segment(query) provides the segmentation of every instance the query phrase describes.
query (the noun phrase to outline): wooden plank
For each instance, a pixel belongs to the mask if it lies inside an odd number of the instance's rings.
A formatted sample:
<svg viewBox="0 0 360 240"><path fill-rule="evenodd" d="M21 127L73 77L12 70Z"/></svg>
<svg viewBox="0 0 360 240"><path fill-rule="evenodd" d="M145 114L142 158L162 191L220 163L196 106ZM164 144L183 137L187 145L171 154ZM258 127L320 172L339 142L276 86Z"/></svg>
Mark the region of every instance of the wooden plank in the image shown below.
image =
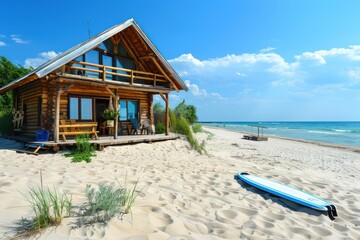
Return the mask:
<svg viewBox="0 0 360 240"><path fill-rule="evenodd" d="M28 151L24 150L14 149L17 153L24 153L34 155L36 155L37 157L38 153L36 152Z"/></svg>
<svg viewBox="0 0 360 240"><path fill-rule="evenodd" d="M169 82L171 82L177 92L179 92L179 90L176 85L166 73L160 65L155 58L152 58L152 60L159 69L161 72Z"/></svg>
<svg viewBox="0 0 360 240"><path fill-rule="evenodd" d="M56 91L55 108L54 126L54 141L55 143L59 141L59 126L60 108L60 95L61 97L60 90L60 85L59 81L56 85Z"/></svg>

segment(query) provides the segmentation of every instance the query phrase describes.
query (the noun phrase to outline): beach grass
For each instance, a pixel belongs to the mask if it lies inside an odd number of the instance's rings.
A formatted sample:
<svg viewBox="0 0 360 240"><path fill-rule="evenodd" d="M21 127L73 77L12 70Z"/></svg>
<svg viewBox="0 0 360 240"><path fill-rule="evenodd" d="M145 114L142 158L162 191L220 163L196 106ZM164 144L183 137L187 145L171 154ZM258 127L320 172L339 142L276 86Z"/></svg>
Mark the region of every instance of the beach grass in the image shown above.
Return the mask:
<svg viewBox="0 0 360 240"><path fill-rule="evenodd" d="M35 219L34 217L33 223L29 230L38 230L49 226L56 225L60 224L65 214L68 216L70 215L70 211L72 207L72 200L65 194L59 192L56 188L50 189L49 188L45 189L39 186L37 187L30 187L29 193L23 195L31 207L35 214Z"/></svg>
<svg viewBox="0 0 360 240"><path fill-rule="evenodd" d="M85 212L85 216L90 216L89 222L106 222L112 219L115 215L119 214L121 217L125 214L131 213L131 210L136 199L141 192L137 190L138 180L132 188L122 187L118 188L111 184L100 184L96 187L93 187L87 184L86 191L86 196L88 200L88 207ZM121 185L118 180L119 185Z"/></svg>
<svg viewBox="0 0 360 240"><path fill-rule="evenodd" d="M192 129L194 133L198 133L203 131L202 126L203 125L199 123L195 123L192 125Z"/></svg>
<svg viewBox="0 0 360 240"><path fill-rule="evenodd" d="M194 136L191 130L191 128L189 122L183 117L177 117L175 113L176 112L171 111L170 114L170 123L171 131L176 133L181 134L186 136L191 147L199 153L202 154L206 154L205 145L205 141L203 141L200 145L198 141Z"/></svg>
<svg viewBox="0 0 360 240"><path fill-rule="evenodd" d="M70 153L65 154L64 156L67 157L72 157L72 162L79 162L84 161L88 163L92 161L91 157L96 156L95 151L95 147L89 142L89 138L90 139L88 134L83 134L85 135L77 135L75 138L76 144L76 148Z"/></svg>

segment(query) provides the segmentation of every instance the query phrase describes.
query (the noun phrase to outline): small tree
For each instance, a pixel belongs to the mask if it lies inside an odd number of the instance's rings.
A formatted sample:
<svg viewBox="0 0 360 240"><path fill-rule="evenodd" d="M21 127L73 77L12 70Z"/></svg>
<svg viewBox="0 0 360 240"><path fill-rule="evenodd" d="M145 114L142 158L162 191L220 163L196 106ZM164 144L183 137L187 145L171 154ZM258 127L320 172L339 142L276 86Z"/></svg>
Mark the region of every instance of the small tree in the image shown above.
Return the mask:
<svg viewBox="0 0 360 240"><path fill-rule="evenodd" d="M182 117L184 118L191 124L195 123L198 119L196 112L196 107L193 105L187 105L185 104L185 100L184 100L176 106L174 110L175 113L177 117Z"/></svg>
<svg viewBox="0 0 360 240"><path fill-rule="evenodd" d="M15 80L23 76L32 71L33 71L33 68L27 69L19 65L15 65L8 60L3 56L1 56L0 59L0 87L2 87L14 80ZM0 110L11 109L12 107L12 92L10 91L2 95L0 95Z"/></svg>

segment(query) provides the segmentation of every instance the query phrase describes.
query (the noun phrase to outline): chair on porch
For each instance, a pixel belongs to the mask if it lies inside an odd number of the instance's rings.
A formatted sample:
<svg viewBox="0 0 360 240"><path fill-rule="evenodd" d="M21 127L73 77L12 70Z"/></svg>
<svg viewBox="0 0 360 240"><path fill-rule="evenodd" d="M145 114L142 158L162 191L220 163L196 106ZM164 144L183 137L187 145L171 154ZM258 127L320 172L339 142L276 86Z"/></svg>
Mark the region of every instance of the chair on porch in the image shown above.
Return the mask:
<svg viewBox="0 0 360 240"><path fill-rule="evenodd" d="M49 148L44 145L46 144L40 143L28 143L24 145L26 147L25 151L30 148L34 148L34 152L33 150L32 153L37 155L38 151L42 149L42 150L49 151ZM36 133L36 142L45 142L49 141L50 133L48 130L37 130ZM30 151L29 152L30 154Z"/></svg>
<svg viewBox="0 0 360 240"><path fill-rule="evenodd" d="M137 118L132 118L131 121L131 126L132 124L131 132L129 132L133 135L138 134L139 131L141 131L140 125Z"/></svg>
<svg viewBox="0 0 360 240"><path fill-rule="evenodd" d="M127 135L130 135L129 129L127 125L122 123L123 122L119 121L119 135L124 135L124 131L127 131Z"/></svg>
<svg viewBox="0 0 360 240"><path fill-rule="evenodd" d="M144 119L142 122L141 130L141 134L145 133L146 130L146 134L153 134L153 130L149 119Z"/></svg>

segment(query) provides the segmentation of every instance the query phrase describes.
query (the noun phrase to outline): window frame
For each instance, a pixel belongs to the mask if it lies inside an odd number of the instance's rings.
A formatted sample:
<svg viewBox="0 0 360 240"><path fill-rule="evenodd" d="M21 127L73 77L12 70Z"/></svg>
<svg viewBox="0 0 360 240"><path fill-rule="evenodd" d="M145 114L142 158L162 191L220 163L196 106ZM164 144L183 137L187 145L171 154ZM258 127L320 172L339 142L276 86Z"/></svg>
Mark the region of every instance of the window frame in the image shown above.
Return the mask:
<svg viewBox="0 0 360 240"><path fill-rule="evenodd" d="M75 120L81 122L90 122L94 121L94 97L89 96L75 95L69 95L68 98L68 119L71 120ZM82 103L81 99L90 99L91 107L91 119L82 119ZM72 98L77 98L78 100L77 106L78 112L78 118L76 119L71 119L70 116L71 109L70 100Z"/></svg>
<svg viewBox="0 0 360 240"><path fill-rule="evenodd" d="M136 106L137 110L136 115L138 116L134 117L139 120L140 112L140 100L134 99L120 99L119 101L119 105L120 113L119 120L122 122L127 122L131 121L131 118L129 118L128 109L129 109L128 104L130 102L136 102ZM121 119L121 102L126 102L126 119L124 120Z"/></svg>

